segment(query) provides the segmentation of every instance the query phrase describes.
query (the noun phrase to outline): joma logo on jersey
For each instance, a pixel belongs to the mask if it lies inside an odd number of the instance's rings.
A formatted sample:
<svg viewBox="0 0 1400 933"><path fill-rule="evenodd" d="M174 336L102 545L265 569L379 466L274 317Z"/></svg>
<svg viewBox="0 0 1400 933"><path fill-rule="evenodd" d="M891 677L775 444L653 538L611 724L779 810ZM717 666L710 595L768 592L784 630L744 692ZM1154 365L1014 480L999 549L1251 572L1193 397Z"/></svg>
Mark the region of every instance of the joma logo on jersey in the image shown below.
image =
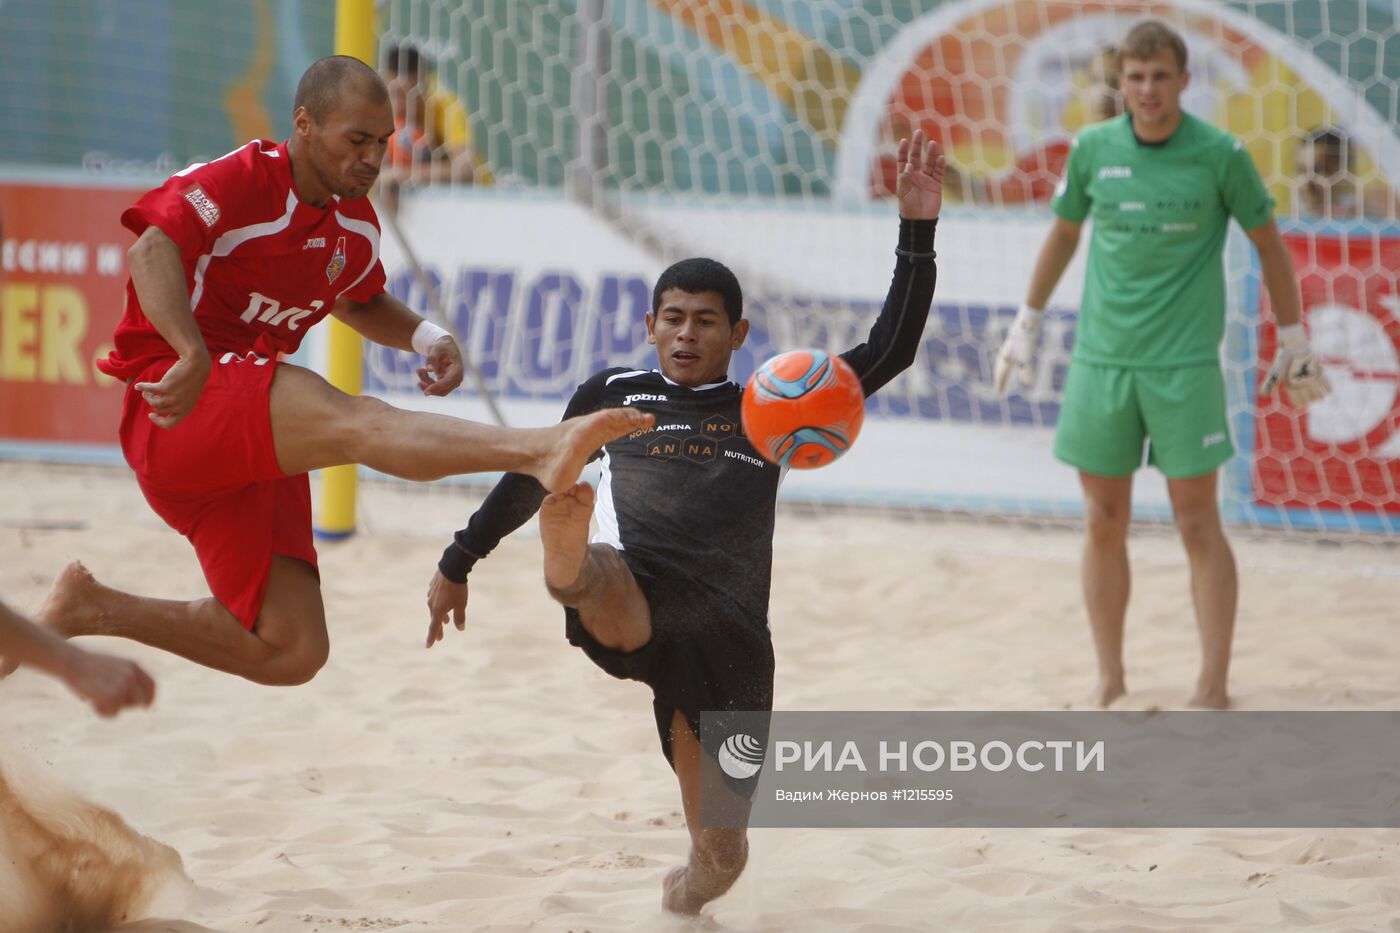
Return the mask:
<svg viewBox="0 0 1400 933"><path fill-rule="evenodd" d="M304 250L319 248L326 248L326 237L311 237L306 240L303 247Z"/></svg>
<svg viewBox="0 0 1400 933"><path fill-rule="evenodd" d="M1107 179L1127 179L1132 177L1132 169L1128 166L1106 166L1100 168L1098 172L1098 179L1102 180Z"/></svg>
<svg viewBox="0 0 1400 933"><path fill-rule="evenodd" d="M342 236L338 238L333 256L325 269L328 283L333 283L339 276L346 266L346 237Z"/></svg>
<svg viewBox="0 0 1400 933"><path fill-rule="evenodd" d="M250 294L250 300L247 308L239 318L249 324L255 320L275 327L285 325L290 331L296 331L304 319L318 310L325 303L319 300L313 301L309 309L293 307L283 308L277 300L255 292Z"/></svg>
<svg viewBox="0 0 1400 933"><path fill-rule="evenodd" d="M624 398L623 405L628 406L635 402L652 401L662 402L667 401L667 397L663 395L640 393L628 395Z"/></svg>

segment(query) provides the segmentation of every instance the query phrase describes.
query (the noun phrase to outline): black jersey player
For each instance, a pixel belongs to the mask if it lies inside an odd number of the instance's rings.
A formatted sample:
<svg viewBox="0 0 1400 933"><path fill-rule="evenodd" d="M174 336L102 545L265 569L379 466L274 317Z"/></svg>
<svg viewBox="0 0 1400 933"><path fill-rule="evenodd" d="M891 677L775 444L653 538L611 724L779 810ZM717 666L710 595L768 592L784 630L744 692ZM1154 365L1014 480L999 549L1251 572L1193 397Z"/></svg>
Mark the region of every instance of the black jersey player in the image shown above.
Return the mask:
<svg viewBox="0 0 1400 933"><path fill-rule="evenodd" d="M730 888L748 857L744 829L701 827L698 817L701 754L696 728L701 710L771 710L774 666L768 616L774 514L781 469L758 455L739 429L742 387L728 379L729 360L748 335L740 287L731 270L711 259L687 259L668 268L656 283L646 331L659 356L657 370L605 369L579 386L566 410L567 417L610 407L634 407L655 414L655 425L605 445L598 491L583 483L551 496L531 477L507 473L445 551L429 589L429 647L442 637L448 618L463 628L469 570L503 538L539 511L546 585L566 611L566 637L608 674L649 684L661 744L679 780L692 843L689 862L666 876L662 904L675 912L692 913ZM934 232L941 205L944 159L939 148L917 133L900 144L897 195L901 215L894 279L866 342L841 354L858 372L867 397L912 363L927 319L935 285ZM596 515L600 531L589 544L590 518Z"/></svg>

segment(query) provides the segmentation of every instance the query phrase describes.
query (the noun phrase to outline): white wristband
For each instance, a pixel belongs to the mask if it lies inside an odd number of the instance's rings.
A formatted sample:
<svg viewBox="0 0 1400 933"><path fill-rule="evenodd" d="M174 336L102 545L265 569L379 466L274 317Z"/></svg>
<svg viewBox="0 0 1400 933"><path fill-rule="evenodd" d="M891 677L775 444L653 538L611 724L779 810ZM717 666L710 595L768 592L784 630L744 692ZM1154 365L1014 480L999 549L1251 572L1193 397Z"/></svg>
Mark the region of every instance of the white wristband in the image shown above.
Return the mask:
<svg viewBox="0 0 1400 933"><path fill-rule="evenodd" d="M433 343L443 337L450 336L449 332L428 320L424 319L419 324L412 335L411 342L414 351L423 356L427 356Z"/></svg>
<svg viewBox="0 0 1400 933"><path fill-rule="evenodd" d="M1285 350L1292 352L1299 352L1306 351L1308 347L1308 341L1302 322L1289 325L1280 325L1277 330L1279 344Z"/></svg>

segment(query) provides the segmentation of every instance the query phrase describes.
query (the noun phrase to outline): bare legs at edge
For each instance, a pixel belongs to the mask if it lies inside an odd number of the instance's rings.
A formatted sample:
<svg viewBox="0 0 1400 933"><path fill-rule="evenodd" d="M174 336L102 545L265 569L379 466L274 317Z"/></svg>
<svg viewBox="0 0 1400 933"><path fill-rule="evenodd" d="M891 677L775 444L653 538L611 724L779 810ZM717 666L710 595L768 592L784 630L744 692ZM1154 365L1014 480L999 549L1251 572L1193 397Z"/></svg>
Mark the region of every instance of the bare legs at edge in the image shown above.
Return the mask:
<svg viewBox="0 0 1400 933"><path fill-rule="evenodd" d="M578 611L583 625L595 639L612 650L626 652L639 649L652 638L649 605L630 570L612 546L588 543L589 521L594 505L594 492L588 484L578 484L568 491L547 496L539 514L546 584L555 600ZM744 869L748 852L746 831L734 828L701 828L700 823L700 779L701 747L690 725L678 710L671 722L672 755L691 839L691 849L687 865L671 870L663 883L663 908L680 914L697 914L703 905L727 892Z"/></svg>
<svg viewBox="0 0 1400 933"><path fill-rule="evenodd" d="M650 422L650 417L628 409L611 409L542 429L513 430L432 414L399 410L373 398L347 396L307 369L283 364L273 379L270 408L278 464L289 476L340 464L359 463L408 480L427 481L455 474L483 471L508 471L532 474L548 489L568 489L576 480L588 457L603 444ZM310 680L326 661L329 645L319 580L314 570L303 562L275 554L262 607L252 631L245 630L228 610L213 598L181 602L132 595L101 585L81 564L71 564L60 574L38 620L64 637L99 635L126 637L176 654L200 664L268 685L296 685Z"/></svg>
<svg viewBox="0 0 1400 933"><path fill-rule="evenodd" d="M1194 609L1202 647L1202 663L1196 688L1187 705L1222 710L1229 705L1227 683L1238 591L1236 565L1221 524L1216 497L1216 471L1199 477L1167 480L1175 523L1188 560ZM1126 539L1130 522L1132 477L1103 477L1080 472L1086 503L1086 535L1082 567L1082 585L1096 652L1099 680L1088 702L1105 708L1126 693L1123 657L1124 622L1131 584Z"/></svg>

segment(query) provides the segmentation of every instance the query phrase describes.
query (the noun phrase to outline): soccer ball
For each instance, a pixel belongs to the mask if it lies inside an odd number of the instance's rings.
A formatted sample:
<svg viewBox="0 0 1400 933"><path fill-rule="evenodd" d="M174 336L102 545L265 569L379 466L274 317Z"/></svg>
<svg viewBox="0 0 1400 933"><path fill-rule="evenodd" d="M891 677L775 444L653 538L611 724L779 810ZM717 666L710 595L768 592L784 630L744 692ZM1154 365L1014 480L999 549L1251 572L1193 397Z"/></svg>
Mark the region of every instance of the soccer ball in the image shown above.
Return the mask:
<svg viewBox="0 0 1400 933"><path fill-rule="evenodd" d="M858 375L846 361L819 350L795 350L775 356L758 368L748 382L741 405L742 426L750 442L763 457L776 464L799 469L811 469L829 464L846 452L855 441L864 419L864 397Z"/></svg>

